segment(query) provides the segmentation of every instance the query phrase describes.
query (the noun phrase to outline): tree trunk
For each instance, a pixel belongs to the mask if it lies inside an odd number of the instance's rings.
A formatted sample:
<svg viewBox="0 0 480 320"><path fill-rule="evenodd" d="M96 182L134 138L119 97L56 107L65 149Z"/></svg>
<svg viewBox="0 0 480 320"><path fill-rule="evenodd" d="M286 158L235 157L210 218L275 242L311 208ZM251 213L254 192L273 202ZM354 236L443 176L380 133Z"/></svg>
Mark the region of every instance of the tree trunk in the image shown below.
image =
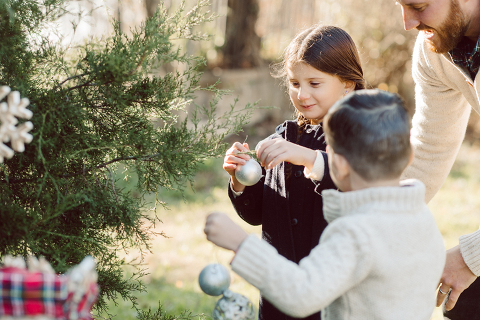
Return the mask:
<svg viewBox="0 0 480 320"><path fill-rule="evenodd" d="M147 15L149 18L153 17L154 14L157 9L160 2L160 0L144 0L147 13Z"/></svg>
<svg viewBox="0 0 480 320"><path fill-rule="evenodd" d="M228 0L229 11L227 16L226 27L225 43L222 49L222 60L221 67L232 69L239 68L250 68L259 66L263 63L260 54L260 48L261 38L256 34L255 25L258 18L259 6L258 0Z"/></svg>

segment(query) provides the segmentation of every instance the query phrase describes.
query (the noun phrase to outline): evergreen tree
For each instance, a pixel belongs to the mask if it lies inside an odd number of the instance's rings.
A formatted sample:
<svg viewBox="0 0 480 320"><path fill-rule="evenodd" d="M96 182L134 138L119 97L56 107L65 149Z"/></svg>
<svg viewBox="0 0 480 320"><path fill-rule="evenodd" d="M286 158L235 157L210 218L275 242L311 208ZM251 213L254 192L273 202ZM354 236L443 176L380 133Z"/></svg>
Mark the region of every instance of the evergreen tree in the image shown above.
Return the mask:
<svg viewBox="0 0 480 320"><path fill-rule="evenodd" d="M7 85L30 99L29 109L33 112L33 141L25 146L25 153L18 153L0 165L0 254L45 256L56 271L62 273L88 255L96 257L101 295L97 307L104 308L107 299L113 298L118 294L125 299L134 300L134 291L143 289L138 275L124 280L121 267L126 263L118 254L129 248L148 250L152 232L150 227L158 219L145 211L145 196L161 187L180 190L193 178L199 164L206 159L224 154L225 149L224 136L240 130L249 117L250 105L238 111L233 105L227 113L217 115L217 103L225 93L213 87L199 88L200 69L205 65L203 58L183 54L181 39L191 41L204 40L205 36L191 31L196 27L215 17L204 9L207 4L204 0L187 13L183 7L171 15L161 6L153 16L127 36L121 32L116 21L113 35L100 39L93 39L74 47L64 47L45 36L45 32L59 17L67 13L67 0L0 0L0 85ZM138 176L137 191L141 195L135 197L119 186L119 167ZM185 114L198 90L211 90L215 96L208 106L194 106L184 121L180 116ZM182 65L182 70L159 75L160 66L172 62Z"/></svg>

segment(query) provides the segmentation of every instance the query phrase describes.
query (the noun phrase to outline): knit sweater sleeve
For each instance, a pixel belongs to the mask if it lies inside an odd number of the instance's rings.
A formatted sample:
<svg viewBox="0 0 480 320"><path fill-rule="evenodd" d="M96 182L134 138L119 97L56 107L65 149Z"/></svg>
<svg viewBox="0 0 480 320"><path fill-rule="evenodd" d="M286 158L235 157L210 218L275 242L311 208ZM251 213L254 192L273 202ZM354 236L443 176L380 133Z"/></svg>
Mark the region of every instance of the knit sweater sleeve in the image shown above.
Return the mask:
<svg viewBox="0 0 480 320"><path fill-rule="evenodd" d="M465 262L469 268L476 276L480 276L480 229L470 234L462 235L459 239L459 245L462 256Z"/></svg>
<svg viewBox="0 0 480 320"><path fill-rule="evenodd" d="M415 178L421 180L426 186L426 202L430 200L440 188L451 169L464 137L467 124L471 109L461 91L456 88L456 82L460 81L465 82L461 77L461 73L454 65L449 63L443 55L433 53L426 47L422 33L419 33L413 55L412 71L415 82L415 98L416 108L412 122L411 139L414 150L414 162L404 171L403 178Z"/></svg>
<svg viewBox="0 0 480 320"><path fill-rule="evenodd" d="M243 242L231 264L234 271L260 290L262 296L283 312L294 317L305 317L323 309L336 299L363 280L368 274L372 266L372 256L368 236L348 223L337 223L338 219L327 227L324 232L321 243L314 248L308 256L301 260L298 265L278 254L276 249L263 240L258 239L255 235L251 235Z"/></svg>
<svg viewBox="0 0 480 320"><path fill-rule="evenodd" d="M326 153L320 150L315 150L316 154L316 158L314 162L314 164L311 170L309 170L306 166L304 169L304 173L305 177L312 180L313 181L321 181L324 177L325 173L325 169L327 161L327 157Z"/></svg>

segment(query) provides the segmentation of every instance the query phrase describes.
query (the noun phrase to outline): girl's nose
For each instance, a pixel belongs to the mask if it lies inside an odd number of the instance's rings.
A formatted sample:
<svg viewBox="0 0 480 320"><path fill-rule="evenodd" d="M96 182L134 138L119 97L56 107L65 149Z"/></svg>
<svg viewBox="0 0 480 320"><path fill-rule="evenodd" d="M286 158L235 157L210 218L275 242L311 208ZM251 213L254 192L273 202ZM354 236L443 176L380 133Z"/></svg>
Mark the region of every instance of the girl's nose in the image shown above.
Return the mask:
<svg viewBox="0 0 480 320"><path fill-rule="evenodd" d="M298 90L298 94L297 96L298 100L299 100L304 101L302 100L307 100L310 96L307 90L300 88Z"/></svg>

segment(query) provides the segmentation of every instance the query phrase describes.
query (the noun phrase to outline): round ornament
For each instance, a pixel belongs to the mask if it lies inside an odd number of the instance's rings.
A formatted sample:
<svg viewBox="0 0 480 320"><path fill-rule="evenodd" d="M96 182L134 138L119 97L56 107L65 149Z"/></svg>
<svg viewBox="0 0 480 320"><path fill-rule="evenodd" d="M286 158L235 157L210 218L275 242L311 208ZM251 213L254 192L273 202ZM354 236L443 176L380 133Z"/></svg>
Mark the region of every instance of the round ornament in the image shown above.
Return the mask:
<svg viewBox="0 0 480 320"><path fill-rule="evenodd" d="M225 290L223 297L218 300L214 309L212 316L213 320L254 320L256 316L255 310L253 305L251 301L246 297L240 294L233 292L229 290Z"/></svg>
<svg viewBox="0 0 480 320"><path fill-rule="evenodd" d="M237 166L235 173L235 177L240 183L246 186L251 186L255 184L259 181L262 176L262 170L260 164L256 161L254 159L250 158L245 164L241 166Z"/></svg>
<svg viewBox="0 0 480 320"><path fill-rule="evenodd" d="M226 290L227 290L230 284L230 275L227 269L223 265L214 263L216 264L209 264L203 269L199 275L199 284L203 292L209 295L213 296L217 296L222 294Z"/></svg>

